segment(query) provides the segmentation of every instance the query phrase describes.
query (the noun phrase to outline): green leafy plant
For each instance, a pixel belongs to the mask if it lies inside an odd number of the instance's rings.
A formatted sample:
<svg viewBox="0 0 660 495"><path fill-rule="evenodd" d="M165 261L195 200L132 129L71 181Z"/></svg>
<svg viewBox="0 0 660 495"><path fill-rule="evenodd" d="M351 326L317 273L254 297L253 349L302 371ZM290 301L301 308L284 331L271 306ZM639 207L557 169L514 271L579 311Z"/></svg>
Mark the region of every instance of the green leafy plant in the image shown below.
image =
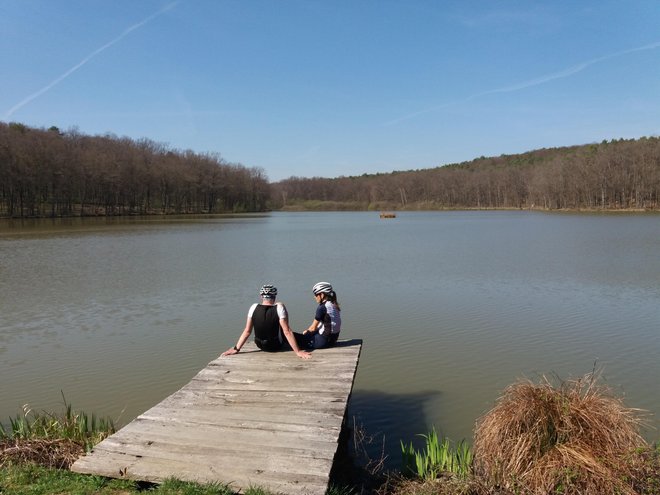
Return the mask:
<svg viewBox="0 0 660 495"><path fill-rule="evenodd" d="M434 428L427 434L420 434L425 440L425 447L421 450L415 450L412 441L408 446L401 441L403 474L416 476L425 480L431 480L447 474L463 478L468 476L472 469L472 452L468 444L463 439L454 447L446 437L440 438Z"/></svg>

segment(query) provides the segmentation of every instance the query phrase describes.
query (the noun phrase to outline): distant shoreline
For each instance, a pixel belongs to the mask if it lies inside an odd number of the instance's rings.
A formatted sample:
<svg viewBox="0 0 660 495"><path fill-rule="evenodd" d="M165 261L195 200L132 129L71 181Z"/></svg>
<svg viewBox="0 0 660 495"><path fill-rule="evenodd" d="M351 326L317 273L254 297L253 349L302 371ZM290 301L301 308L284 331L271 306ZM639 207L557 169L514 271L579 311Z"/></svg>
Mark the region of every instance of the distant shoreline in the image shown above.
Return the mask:
<svg viewBox="0 0 660 495"><path fill-rule="evenodd" d="M557 209L536 207L436 207L432 208L426 207L414 208L410 207L400 208L385 205L381 208L364 207L358 208L351 204L333 204L329 206L323 205L314 206L302 205L288 205L278 209L250 212L233 213L229 212L177 213L162 213L158 212L142 214L129 213L119 214L60 215L56 216L45 215L41 216L18 216L0 215L0 220L27 220L68 219L137 218L155 218L159 217L166 218L189 217L222 216L232 216L237 217L263 214L273 212L376 212L384 211L399 212L426 212L435 211L439 212L458 211L522 211L552 213L578 213L601 214L660 214L660 209L640 208L561 208Z"/></svg>
<svg viewBox="0 0 660 495"><path fill-rule="evenodd" d="M317 207L313 207L302 205L288 205L273 211L292 212L316 211L320 212L324 211L328 212L337 211L371 211L376 212L381 211L404 212L441 211L525 211L571 213L660 213L660 208L653 209L647 208L562 208L524 207L421 207L417 208L413 207L400 207L384 205L378 208L367 207L361 208L355 208L354 205L339 205L335 204L332 208Z"/></svg>

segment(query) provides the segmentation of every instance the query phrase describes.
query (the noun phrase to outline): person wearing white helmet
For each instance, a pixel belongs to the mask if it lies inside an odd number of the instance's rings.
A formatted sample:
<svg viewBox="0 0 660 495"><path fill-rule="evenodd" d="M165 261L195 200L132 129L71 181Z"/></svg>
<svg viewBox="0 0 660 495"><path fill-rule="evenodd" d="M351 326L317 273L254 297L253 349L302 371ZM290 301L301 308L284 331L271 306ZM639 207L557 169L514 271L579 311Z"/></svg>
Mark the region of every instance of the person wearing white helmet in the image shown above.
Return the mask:
<svg viewBox="0 0 660 495"><path fill-rule="evenodd" d="M253 304L249 309L245 327L235 346L222 353L222 357L238 353L249 337L254 328L255 334L254 341L261 350L272 352L287 349L285 340L299 358L308 359L312 356L308 351L301 350L296 341L296 337L288 324L288 316L286 308L281 302L276 302L277 288L272 285L268 284L261 287L260 292L261 302Z"/></svg>
<svg viewBox="0 0 660 495"><path fill-rule="evenodd" d="M337 296L330 283L326 282L318 282L313 286L312 291L318 304L313 321L304 333L309 340L308 346L315 349L332 346L336 343L341 329L341 320L340 307L337 300Z"/></svg>

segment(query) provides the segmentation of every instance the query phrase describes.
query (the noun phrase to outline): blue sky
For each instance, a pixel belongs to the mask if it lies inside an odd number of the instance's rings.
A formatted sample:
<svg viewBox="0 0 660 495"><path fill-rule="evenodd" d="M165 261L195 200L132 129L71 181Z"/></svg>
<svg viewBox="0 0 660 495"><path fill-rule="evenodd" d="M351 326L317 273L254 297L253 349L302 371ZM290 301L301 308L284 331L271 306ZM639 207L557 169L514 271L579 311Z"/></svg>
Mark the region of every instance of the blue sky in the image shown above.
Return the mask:
<svg viewBox="0 0 660 495"><path fill-rule="evenodd" d="M227 161L264 169L271 181L294 176L325 177L426 168L488 156L517 153L534 149L660 134L660 4L657 0L583 1L277 0L0 0L0 122L20 122L36 127L78 128L81 133L148 138L174 149L218 153Z"/></svg>

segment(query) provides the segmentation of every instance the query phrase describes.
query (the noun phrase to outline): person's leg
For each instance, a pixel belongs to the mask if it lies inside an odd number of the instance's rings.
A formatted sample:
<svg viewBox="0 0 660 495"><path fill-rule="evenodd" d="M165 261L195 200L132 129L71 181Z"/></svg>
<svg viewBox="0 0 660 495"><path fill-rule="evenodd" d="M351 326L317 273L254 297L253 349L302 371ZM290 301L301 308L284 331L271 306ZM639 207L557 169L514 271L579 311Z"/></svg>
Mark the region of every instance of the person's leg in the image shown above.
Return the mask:
<svg viewBox="0 0 660 495"><path fill-rule="evenodd" d="M301 350L308 350L313 349L313 338L312 334L305 334L294 332L292 332L296 341L296 343ZM285 340L283 344L283 348L291 350L291 346L289 345L288 341Z"/></svg>
<svg viewBox="0 0 660 495"><path fill-rule="evenodd" d="M327 346L328 344L328 340L325 335L322 335L317 332L313 334L313 339L312 344L314 349L319 349Z"/></svg>

